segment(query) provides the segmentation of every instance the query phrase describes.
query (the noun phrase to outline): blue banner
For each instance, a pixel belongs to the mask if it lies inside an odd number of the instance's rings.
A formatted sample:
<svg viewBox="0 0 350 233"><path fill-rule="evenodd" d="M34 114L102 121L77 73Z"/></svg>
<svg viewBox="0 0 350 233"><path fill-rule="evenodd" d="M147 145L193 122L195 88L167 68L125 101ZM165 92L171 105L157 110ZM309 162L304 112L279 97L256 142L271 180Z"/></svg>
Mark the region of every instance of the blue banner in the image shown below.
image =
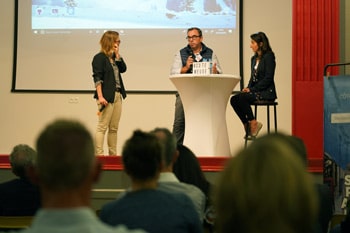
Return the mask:
<svg viewBox="0 0 350 233"><path fill-rule="evenodd" d="M324 152L328 154L336 163L340 167L345 171L350 164L350 77L348 74L343 76L334 76L324 77Z"/></svg>

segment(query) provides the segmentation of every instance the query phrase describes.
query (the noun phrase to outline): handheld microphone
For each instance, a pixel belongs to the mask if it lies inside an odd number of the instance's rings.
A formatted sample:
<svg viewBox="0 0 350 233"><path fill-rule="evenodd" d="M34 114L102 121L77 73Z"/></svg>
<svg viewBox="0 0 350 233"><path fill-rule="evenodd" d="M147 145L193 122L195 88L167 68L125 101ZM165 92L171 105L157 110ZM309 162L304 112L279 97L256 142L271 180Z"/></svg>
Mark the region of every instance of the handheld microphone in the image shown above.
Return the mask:
<svg viewBox="0 0 350 233"><path fill-rule="evenodd" d="M196 59L196 57L194 53L193 52L192 50L191 52L191 56L195 61Z"/></svg>
<svg viewBox="0 0 350 233"><path fill-rule="evenodd" d="M102 105L97 113L98 117L99 116L101 115L103 110L105 109L106 105Z"/></svg>
<svg viewBox="0 0 350 233"><path fill-rule="evenodd" d="M196 59L195 61L195 55L191 49L190 55L195 63ZM193 67L193 65L191 64L189 69L188 72L192 73Z"/></svg>

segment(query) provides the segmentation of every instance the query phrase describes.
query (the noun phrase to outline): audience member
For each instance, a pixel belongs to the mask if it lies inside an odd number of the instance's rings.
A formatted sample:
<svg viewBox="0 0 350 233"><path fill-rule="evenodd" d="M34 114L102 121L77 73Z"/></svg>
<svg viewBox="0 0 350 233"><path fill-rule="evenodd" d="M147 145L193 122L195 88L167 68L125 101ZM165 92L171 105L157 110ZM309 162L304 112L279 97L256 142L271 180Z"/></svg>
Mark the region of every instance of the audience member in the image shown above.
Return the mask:
<svg viewBox="0 0 350 233"><path fill-rule="evenodd" d="M20 144L15 146L9 156L12 173L18 177L11 180L0 184L0 215L5 216L30 216L34 215L40 206L40 194L38 186L32 184L27 175L27 171L29 168L34 166L36 157L36 151L28 145Z"/></svg>
<svg viewBox="0 0 350 233"><path fill-rule="evenodd" d="M126 192L122 197L103 206L100 215L101 220L111 225L124 224L130 228L141 228L152 233L169 233L202 232L202 227L192 202L185 194L179 193L172 194L157 189L157 184L161 168L162 156L163 151L162 146L157 138L152 134L136 130L131 137L126 142L123 148L122 159L125 171L131 179L131 189Z"/></svg>
<svg viewBox="0 0 350 233"><path fill-rule="evenodd" d="M180 182L173 172L173 167L179 155L177 148L176 138L168 129L164 128L156 128L152 131L160 141L164 149L164 153L162 157L162 168L158 182L158 188L165 191L172 192L179 192L184 193L190 197L194 204L197 210L200 219L203 221L204 217L204 213L206 202L206 198L204 193L200 189L193 185L182 182Z"/></svg>
<svg viewBox="0 0 350 233"><path fill-rule="evenodd" d="M315 192L311 175L306 171L303 163L296 151L280 136L276 134L270 134L257 139L245 149L241 151L229 160L218 181L215 194L214 200L217 216L215 226L217 233L308 233L313 232L317 216L317 196Z"/></svg>
<svg viewBox="0 0 350 233"><path fill-rule="evenodd" d="M316 181L314 185L317 193L319 203L319 207L318 220L314 232L317 233L327 233L329 229L329 225L333 215L334 211L334 200L333 195L328 185L329 184L316 183ZM304 163L305 167L307 167L307 151L304 142L301 138L295 136L289 135L285 135L285 138L287 141L302 159Z"/></svg>
<svg viewBox="0 0 350 233"><path fill-rule="evenodd" d="M91 193L92 185L98 180L101 170L101 165L95 156L93 140L89 132L83 125L78 122L67 120L56 120L43 129L37 140L37 162L35 168L30 171L31 179L38 183L42 194L42 207L35 216L30 228L22 231L24 233L48 232L53 233L59 233L96 232L100 233L105 232L114 233L135 232L128 230L125 226L112 227L100 222L95 213L89 208L91 197Z"/></svg>
<svg viewBox="0 0 350 233"><path fill-rule="evenodd" d="M214 212L212 205L211 194L211 184L206 178L202 170L198 159L194 153L186 146L182 144L178 144L177 148L179 155L173 167L173 171L176 176L180 182L185 182L183 183L191 184L199 188L205 195L206 199L204 219L204 227L210 231L212 231Z"/></svg>
<svg viewBox="0 0 350 233"><path fill-rule="evenodd" d="M179 155L173 166L173 171L176 176L179 180L179 181L197 186L204 194L208 196L210 191L210 184L203 173L199 162L197 157L188 147L182 144L177 144L177 148Z"/></svg>

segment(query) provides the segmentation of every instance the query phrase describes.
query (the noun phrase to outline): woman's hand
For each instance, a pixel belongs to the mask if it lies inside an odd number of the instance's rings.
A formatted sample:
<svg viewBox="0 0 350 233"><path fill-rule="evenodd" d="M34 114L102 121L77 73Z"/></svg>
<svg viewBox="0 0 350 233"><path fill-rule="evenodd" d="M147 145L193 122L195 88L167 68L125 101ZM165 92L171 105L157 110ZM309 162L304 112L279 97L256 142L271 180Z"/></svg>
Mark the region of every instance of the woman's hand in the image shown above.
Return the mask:
<svg viewBox="0 0 350 233"><path fill-rule="evenodd" d="M115 43L114 46L113 51L115 55L115 59L119 60L120 59L119 48L119 43Z"/></svg>
<svg viewBox="0 0 350 233"><path fill-rule="evenodd" d="M218 72L217 68L216 63L214 63L212 69L212 74L218 74Z"/></svg>
<svg viewBox="0 0 350 233"><path fill-rule="evenodd" d="M98 100L100 104L105 106L108 105L108 101L102 96L98 97Z"/></svg>

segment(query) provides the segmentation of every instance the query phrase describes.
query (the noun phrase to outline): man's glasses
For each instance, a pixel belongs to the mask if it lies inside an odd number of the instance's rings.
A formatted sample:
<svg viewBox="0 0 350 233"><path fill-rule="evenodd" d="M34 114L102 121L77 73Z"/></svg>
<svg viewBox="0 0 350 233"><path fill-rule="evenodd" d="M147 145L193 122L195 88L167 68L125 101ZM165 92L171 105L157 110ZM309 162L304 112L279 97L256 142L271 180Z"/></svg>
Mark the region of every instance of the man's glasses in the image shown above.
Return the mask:
<svg viewBox="0 0 350 233"><path fill-rule="evenodd" d="M192 36L187 36L186 38L187 40L196 39L200 38L202 36L194 35Z"/></svg>

